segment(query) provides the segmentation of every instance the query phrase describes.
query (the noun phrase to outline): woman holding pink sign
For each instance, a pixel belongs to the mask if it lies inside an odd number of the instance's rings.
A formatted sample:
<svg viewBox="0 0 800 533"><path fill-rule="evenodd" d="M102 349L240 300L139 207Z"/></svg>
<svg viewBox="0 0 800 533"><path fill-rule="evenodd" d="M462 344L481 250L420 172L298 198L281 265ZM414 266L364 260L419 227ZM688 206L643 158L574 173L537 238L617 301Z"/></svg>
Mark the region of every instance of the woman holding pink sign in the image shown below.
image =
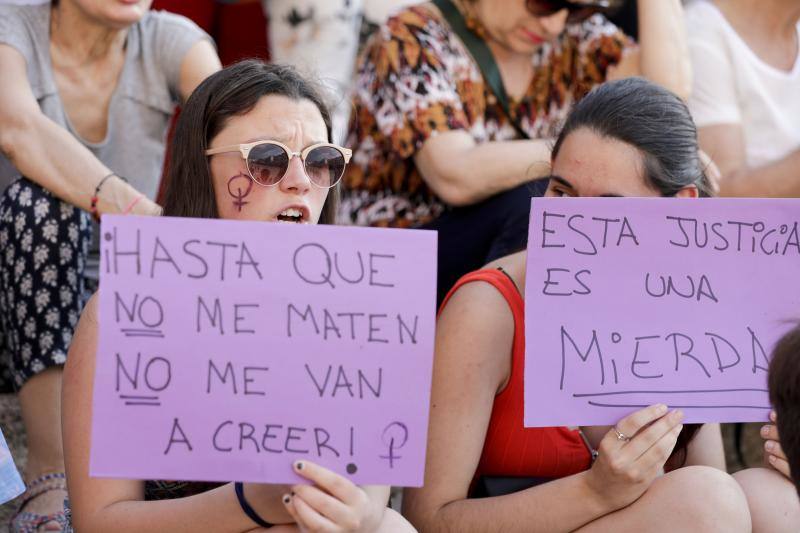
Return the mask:
<svg viewBox="0 0 800 533"><path fill-rule="evenodd" d="M252 220L305 224L330 223L336 208L338 185L351 151L331 143L331 116L317 88L289 67L269 65L254 60L235 64L207 78L190 97L177 123L164 214L171 216ZM341 475L306 460L294 461L293 470L312 484L291 486L250 483L215 484L190 482L107 479L89 477L92 395L98 332L97 299L94 295L81 316L64 373L63 398L64 444L72 523L78 531L217 531L236 532L267 528L282 531L368 532L375 531L413 531L412 527L386 505L390 494L387 486L359 487Z"/></svg>
<svg viewBox="0 0 800 533"><path fill-rule="evenodd" d="M425 484L423 488L405 491L404 513L415 526L424 531L645 531L750 532L750 517L745 496L733 478L725 473L718 426L705 425L689 440L681 411L655 404L623 418L612 428L523 427L524 301L526 250L500 259L462 278L444 301L438 321ZM594 90L572 110L553 149L547 196L610 196L695 198L709 195L710 187L698 154L695 128L684 102L668 91L639 78L610 82Z"/></svg>

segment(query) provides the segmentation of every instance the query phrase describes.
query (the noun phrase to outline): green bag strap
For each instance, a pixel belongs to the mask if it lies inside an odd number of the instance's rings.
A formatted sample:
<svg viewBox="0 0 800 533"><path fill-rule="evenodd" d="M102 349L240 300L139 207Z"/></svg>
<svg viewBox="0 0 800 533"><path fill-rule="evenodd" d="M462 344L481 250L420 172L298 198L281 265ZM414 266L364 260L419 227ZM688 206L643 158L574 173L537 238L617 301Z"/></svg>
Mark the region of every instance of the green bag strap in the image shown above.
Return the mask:
<svg viewBox="0 0 800 533"><path fill-rule="evenodd" d="M491 52L486 43L467 27L465 19L457 7L449 0L432 0L433 4L437 7L452 29L459 37L467 48L480 69L484 79L497 99L504 113L520 137L528 140L530 136L522 128L519 122L511 115L508 97L504 87L499 69Z"/></svg>

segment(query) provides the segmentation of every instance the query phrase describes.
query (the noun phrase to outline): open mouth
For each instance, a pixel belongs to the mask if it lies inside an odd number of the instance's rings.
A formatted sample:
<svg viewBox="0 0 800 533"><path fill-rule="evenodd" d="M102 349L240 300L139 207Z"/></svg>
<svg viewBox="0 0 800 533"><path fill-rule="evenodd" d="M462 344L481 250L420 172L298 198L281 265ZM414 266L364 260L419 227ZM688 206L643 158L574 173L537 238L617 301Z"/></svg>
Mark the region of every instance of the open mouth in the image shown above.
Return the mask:
<svg viewBox="0 0 800 533"><path fill-rule="evenodd" d="M289 208L282 211L277 217L278 222L290 223L307 223L307 216L304 211L296 208Z"/></svg>

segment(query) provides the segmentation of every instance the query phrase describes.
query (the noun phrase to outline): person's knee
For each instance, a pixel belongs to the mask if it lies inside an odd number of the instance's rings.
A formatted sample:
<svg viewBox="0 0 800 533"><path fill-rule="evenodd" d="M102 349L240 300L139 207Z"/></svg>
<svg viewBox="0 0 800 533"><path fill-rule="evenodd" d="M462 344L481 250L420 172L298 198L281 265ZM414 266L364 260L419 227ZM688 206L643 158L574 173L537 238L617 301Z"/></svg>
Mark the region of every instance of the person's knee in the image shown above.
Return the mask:
<svg viewBox="0 0 800 533"><path fill-rule="evenodd" d="M732 475L741 487L746 496L754 532L767 531L773 532L796 531L797 525L800 520L800 500L792 482L776 471L771 469L763 468L752 468L738 472Z"/></svg>
<svg viewBox="0 0 800 533"><path fill-rule="evenodd" d="M751 520L746 498L742 489L732 476L715 468L704 466L689 466L673 471L662 480L670 485L664 489L670 493L669 497L674 503L674 510L681 519L692 525L692 530L699 532L750 532Z"/></svg>

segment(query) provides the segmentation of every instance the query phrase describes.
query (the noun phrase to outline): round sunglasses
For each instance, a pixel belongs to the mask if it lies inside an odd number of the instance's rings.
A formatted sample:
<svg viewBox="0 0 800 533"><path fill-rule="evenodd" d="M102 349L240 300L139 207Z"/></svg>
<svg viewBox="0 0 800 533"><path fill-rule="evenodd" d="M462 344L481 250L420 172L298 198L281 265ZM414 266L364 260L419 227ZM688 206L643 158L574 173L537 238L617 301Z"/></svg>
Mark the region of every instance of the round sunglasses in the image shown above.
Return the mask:
<svg viewBox="0 0 800 533"><path fill-rule="evenodd" d="M526 0L526 9L533 15L537 17L548 17L564 9L568 10L568 16L567 21L573 23L582 21L594 14L600 12L608 11L614 7L618 2L614 0Z"/></svg>
<svg viewBox="0 0 800 533"><path fill-rule="evenodd" d="M226 146L205 150L207 156L224 153L239 152L245 161L249 175L258 185L273 186L278 184L288 171L289 163L293 157L300 157L303 163L304 169L312 184L321 188L332 188L341 180L346 166L352 155L352 150L329 143L319 143L309 146L298 152L294 152L287 146L277 141L263 140L250 143Z"/></svg>

